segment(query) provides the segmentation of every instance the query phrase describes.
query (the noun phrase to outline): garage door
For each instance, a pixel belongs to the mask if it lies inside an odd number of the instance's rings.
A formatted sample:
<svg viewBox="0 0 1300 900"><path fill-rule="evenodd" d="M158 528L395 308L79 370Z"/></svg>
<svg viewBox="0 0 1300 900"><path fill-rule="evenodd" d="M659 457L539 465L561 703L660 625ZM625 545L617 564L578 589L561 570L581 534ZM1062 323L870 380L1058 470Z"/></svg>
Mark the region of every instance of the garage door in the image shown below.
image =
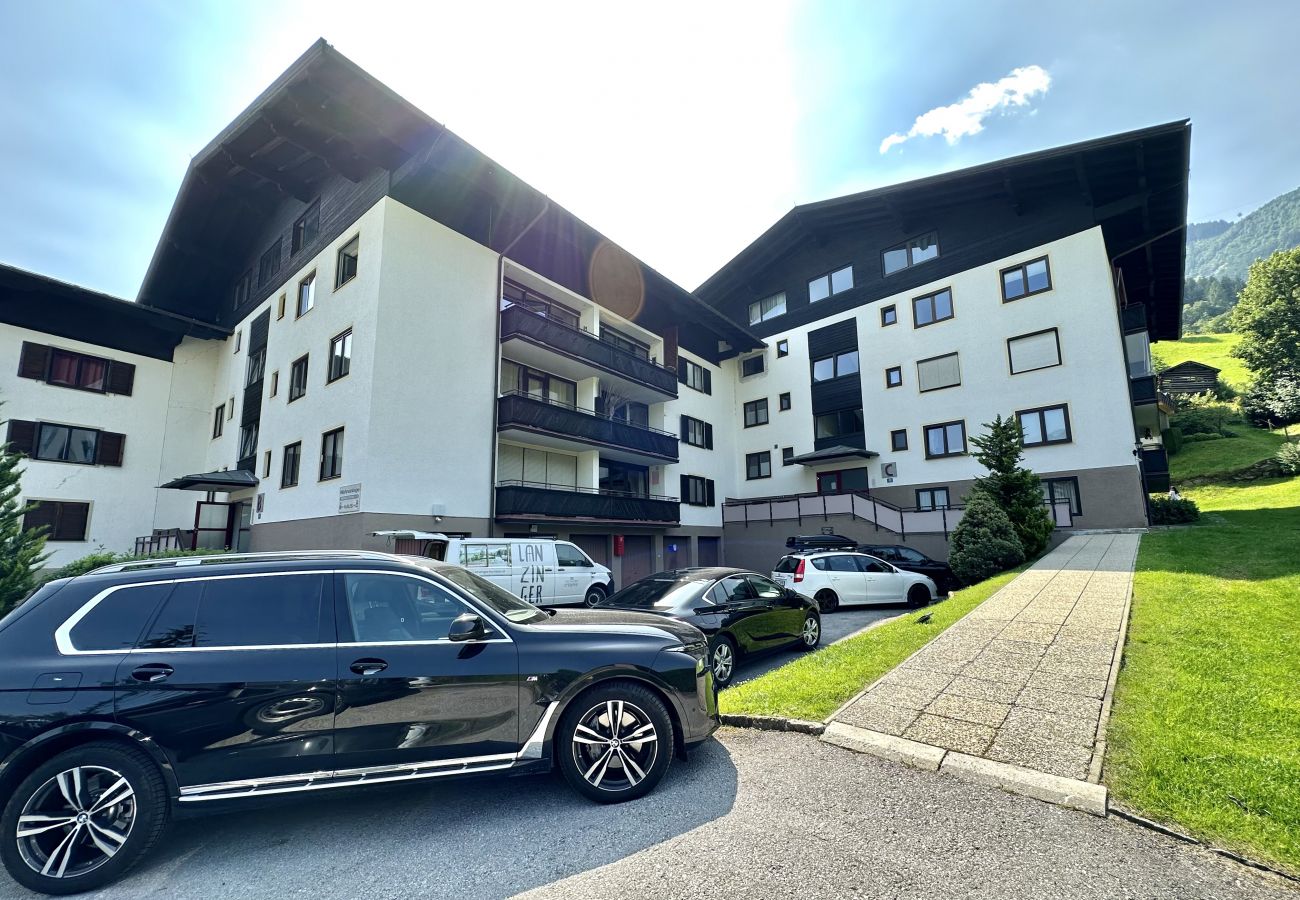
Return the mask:
<svg viewBox="0 0 1300 900"><path fill-rule="evenodd" d="M609 535L601 534L571 534L569 539L586 553L595 563L609 567Z"/></svg>
<svg viewBox="0 0 1300 900"><path fill-rule="evenodd" d="M624 537L624 554L622 558L622 575L619 587L623 587L648 576L654 572L653 565L652 540L650 536L629 536Z"/></svg>
<svg viewBox="0 0 1300 900"><path fill-rule="evenodd" d="M697 541L698 551L698 565L703 566L717 566L721 564L720 545L720 538L714 537L698 537Z"/></svg>
<svg viewBox="0 0 1300 900"><path fill-rule="evenodd" d="M664 536L664 570L669 570L691 566L690 536L672 536Z"/></svg>

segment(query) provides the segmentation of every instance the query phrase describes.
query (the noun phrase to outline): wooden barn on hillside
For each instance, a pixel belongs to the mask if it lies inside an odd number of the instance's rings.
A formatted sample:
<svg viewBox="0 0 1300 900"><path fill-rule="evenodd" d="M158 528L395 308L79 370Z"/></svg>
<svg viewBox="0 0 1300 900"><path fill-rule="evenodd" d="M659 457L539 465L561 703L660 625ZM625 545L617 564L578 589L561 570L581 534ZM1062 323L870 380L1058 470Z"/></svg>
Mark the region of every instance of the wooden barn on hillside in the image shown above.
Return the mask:
<svg viewBox="0 0 1300 900"><path fill-rule="evenodd" d="M1194 361L1188 361L1170 367L1159 374L1159 390L1172 395L1188 395L1214 391L1220 369Z"/></svg>

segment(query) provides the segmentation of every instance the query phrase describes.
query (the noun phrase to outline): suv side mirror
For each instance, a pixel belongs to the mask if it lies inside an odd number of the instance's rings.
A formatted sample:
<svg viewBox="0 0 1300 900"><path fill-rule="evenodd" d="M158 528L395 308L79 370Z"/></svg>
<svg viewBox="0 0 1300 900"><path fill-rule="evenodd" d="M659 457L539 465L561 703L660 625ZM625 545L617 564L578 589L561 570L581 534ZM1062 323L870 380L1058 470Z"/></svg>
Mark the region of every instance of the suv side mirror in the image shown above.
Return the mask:
<svg viewBox="0 0 1300 900"><path fill-rule="evenodd" d="M463 642L480 641L486 639L486 630L480 616L470 613L465 613L453 620L448 633L448 639L453 642Z"/></svg>

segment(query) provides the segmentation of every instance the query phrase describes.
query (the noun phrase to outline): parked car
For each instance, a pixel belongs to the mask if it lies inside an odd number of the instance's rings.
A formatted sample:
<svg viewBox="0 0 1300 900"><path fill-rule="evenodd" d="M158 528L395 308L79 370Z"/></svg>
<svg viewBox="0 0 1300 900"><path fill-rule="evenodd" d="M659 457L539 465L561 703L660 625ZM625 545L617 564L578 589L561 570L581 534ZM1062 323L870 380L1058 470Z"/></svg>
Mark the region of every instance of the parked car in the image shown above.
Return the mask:
<svg viewBox="0 0 1300 900"><path fill-rule="evenodd" d="M374 536L419 541L427 557L461 565L530 603L540 606L583 604L591 607L614 592L612 573L608 568L591 560L584 551L571 542L551 539L484 538L458 538L436 533L405 531L379 531Z"/></svg>
<svg viewBox="0 0 1300 900"><path fill-rule="evenodd" d="M815 535L799 535L788 537L786 541L786 546L792 553L839 550L850 551L857 549L858 544L854 539L836 534L817 534Z"/></svg>
<svg viewBox="0 0 1300 900"><path fill-rule="evenodd" d="M859 604L906 603L910 606L923 606L937 597L937 587L931 579L923 575L902 570L878 558L860 553L830 552L787 555L780 560L772 574L773 580L802 594L813 597L822 613L834 612L840 605Z"/></svg>
<svg viewBox="0 0 1300 900"><path fill-rule="evenodd" d="M860 545L859 551L886 561L904 570L926 575L934 582L942 594L947 594L961 586L947 563L935 560L912 548L902 545L873 545Z"/></svg>
<svg viewBox="0 0 1300 900"><path fill-rule="evenodd" d="M628 586L603 601L598 608L643 611L674 618L698 628L708 637L715 686L722 688L731 682L739 659L754 654L795 646L808 650L816 649L821 637L820 615L815 602L759 574L742 569L721 567L682 568L658 573Z"/></svg>
<svg viewBox="0 0 1300 900"><path fill-rule="evenodd" d="M488 772L515 774L559 769L578 794L605 804L639 797L659 784L674 754L682 757L717 728L716 696L705 635L683 621L621 609L541 610L457 565L373 552L320 552L197 557L114 565L45 584L0 623L0 859L16 881L34 890L60 894L89 890L119 878L159 840L174 809L242 798Z"/></svg>

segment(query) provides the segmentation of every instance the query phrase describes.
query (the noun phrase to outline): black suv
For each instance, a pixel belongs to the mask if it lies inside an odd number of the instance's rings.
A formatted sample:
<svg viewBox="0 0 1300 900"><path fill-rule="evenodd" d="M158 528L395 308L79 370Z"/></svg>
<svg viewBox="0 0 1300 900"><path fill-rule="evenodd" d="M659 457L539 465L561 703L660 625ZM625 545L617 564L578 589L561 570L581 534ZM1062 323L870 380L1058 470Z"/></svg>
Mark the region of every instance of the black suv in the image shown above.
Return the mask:
<svg viewBox="0 0 1300 900"><path fill-rule="evenodd" d="M717 726L716 698L704 635L692 626L660 616L619 610L541 610L456 565L365 551L182 558L112 566L75 578L49 582L0 622L0 859L19 883L46 893L72 893L103 885L121 876L159 840L176 803L188 807L215 801L485 772L545 772L557 767L576 791L600 803L643 796L662 779L671 759L709 737Z"/></svg>
<svg viewBox="0 0 1300 900"><path fill-rule="evenodd" d="M859 551L887 561L901 569L925 575L931 579L942 594L947 594L961 586L947 563L932 559L912 548L902 545L864 545L859 546Z"/></svg>

